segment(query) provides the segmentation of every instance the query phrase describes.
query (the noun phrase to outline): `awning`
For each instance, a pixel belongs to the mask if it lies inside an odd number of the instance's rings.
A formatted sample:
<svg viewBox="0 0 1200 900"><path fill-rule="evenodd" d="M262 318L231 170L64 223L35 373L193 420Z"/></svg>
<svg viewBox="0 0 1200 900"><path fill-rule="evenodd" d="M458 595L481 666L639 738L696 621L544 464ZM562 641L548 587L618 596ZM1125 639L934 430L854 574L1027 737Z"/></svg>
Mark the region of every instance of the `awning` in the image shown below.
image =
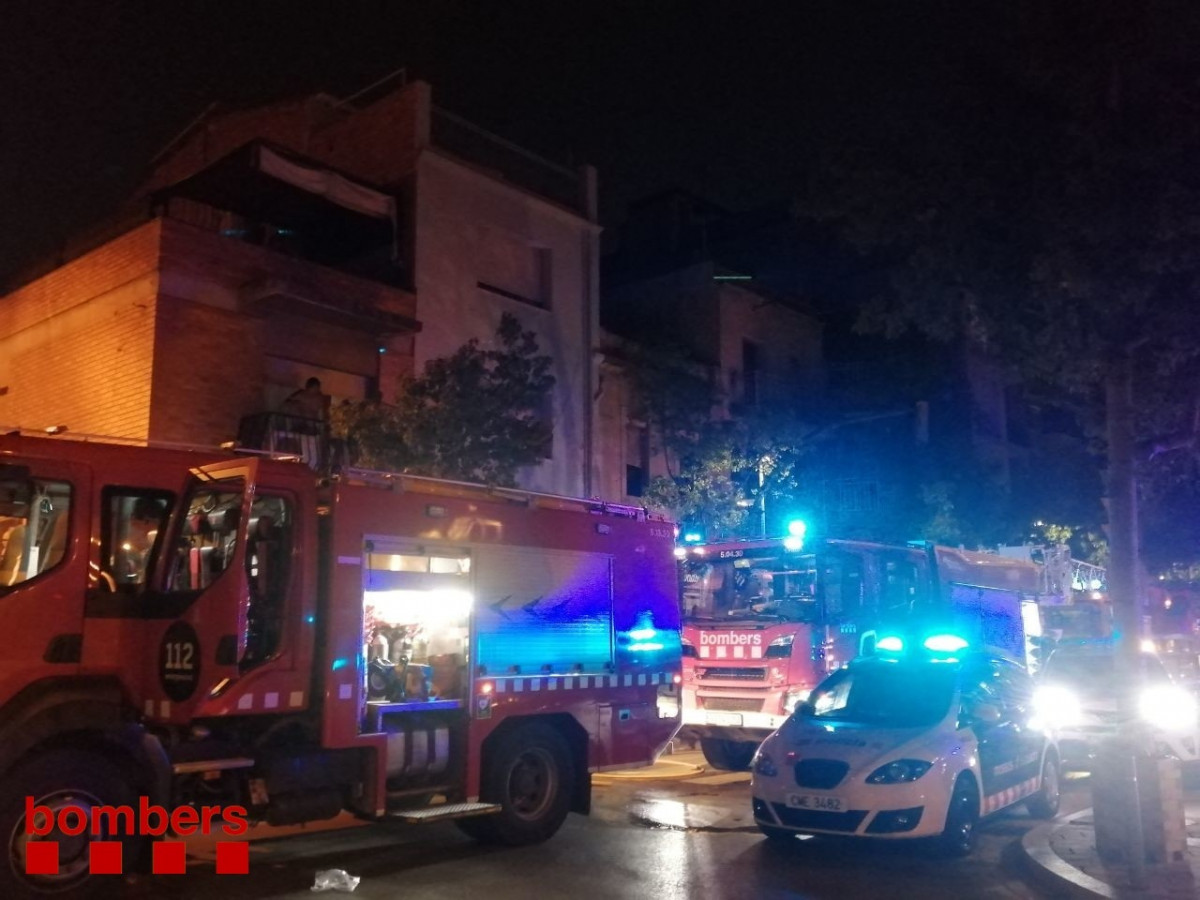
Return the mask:
<svg viewBox="0 0 1200 900"><path fill-rule="evenodd" d="M394 258L399 246L397 200L386 192L333 170L315 161L260 141L254 141L229 154L186 179L155 192L158 199L179 197L193 200L255 220L283 226L302 228L332 217L342 219L346 228L353 231L387 227Z"/></svg>

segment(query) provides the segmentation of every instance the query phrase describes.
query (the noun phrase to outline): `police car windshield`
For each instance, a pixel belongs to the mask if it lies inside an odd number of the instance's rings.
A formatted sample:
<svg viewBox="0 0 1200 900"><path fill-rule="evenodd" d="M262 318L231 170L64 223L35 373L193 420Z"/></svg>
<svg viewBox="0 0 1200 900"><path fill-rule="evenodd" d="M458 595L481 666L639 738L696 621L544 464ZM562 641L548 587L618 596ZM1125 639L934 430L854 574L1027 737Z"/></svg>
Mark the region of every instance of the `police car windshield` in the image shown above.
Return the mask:
<svg viewBox="0 0 1200 900"><path fill-rule="evenodd" d="M955 688L957 666L942 664L908 665L880 661L838 670L814 690L807 703L800 708L799 715L808 720L849 722L896 728L931 726L947 714Z"/></svg>

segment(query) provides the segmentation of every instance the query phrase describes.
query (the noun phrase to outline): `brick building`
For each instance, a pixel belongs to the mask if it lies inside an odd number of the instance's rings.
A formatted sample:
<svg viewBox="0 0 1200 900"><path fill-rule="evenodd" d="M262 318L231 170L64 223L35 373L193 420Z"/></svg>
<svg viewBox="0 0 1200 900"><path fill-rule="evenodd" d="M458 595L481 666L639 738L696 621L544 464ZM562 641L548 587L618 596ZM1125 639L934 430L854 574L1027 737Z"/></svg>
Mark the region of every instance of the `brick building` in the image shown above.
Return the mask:
<svg viewBox="0 0 1200 900"><path fill-rule="evenodd" d="M62 424L77 432L196 444L232 439L244 418L276 409L283 397L315 375L333 400L392 395L397 377L476 338L487 346L503 313L513 312L554 359L553 444L545 461L522 474L524 487L562 493L591 494L594 372L591 350L598 328L598 234L594 172L558 167L433 106L430 86L418 81L341 100L323 95L246 110L210 111L163 150L127 213L102 240L83 245L0 301L0 423L38 428Z"/></svg>

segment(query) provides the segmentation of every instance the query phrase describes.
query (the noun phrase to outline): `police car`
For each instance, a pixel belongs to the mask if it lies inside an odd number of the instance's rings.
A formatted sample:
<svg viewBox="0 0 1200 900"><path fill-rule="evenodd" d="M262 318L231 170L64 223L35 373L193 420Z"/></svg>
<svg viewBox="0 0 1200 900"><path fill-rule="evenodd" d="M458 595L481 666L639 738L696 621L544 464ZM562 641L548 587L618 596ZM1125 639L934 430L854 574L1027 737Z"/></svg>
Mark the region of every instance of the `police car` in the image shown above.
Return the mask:
<svg viewBox="0 0 1200 900"><path fill-rule="evenodd" d="M973 651L956 635L933 635L909 653L898 636L880 638L875 656L858 658L826 678L784 724L761 744L752 765L752 803L756 825L770 839L789 840L797 834L844 835L888 839L933 838L953 856L970 853L979 818L1022 802L1034 817L1053 818L1059 809L1059 760L1056 744L1047 733L1031 725L1033 683L1023 666L997 654Z"/></svg>

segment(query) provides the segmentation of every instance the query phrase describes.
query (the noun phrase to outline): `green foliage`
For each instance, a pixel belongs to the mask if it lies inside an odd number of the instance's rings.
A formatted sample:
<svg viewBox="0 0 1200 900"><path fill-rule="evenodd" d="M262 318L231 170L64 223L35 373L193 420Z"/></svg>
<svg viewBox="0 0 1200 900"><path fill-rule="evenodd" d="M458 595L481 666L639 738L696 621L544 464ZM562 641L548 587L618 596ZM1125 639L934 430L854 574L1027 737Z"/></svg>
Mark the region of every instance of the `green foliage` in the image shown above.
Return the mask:
<svg viewBox="0 0 1200 900"><path fill-rule="evenodd" d="M444 478L512 486L519 468L537 463L547 454L553 427L544 415L554 383L550 357L539 353L535 334L522 330L518 319L505 313L497 330L497 348L484 350L474 338L450 356L429 361L422 375L403 380L395 407L369 402L344 405L333 412L333 433L348 442L355 465Z"/></svg>

